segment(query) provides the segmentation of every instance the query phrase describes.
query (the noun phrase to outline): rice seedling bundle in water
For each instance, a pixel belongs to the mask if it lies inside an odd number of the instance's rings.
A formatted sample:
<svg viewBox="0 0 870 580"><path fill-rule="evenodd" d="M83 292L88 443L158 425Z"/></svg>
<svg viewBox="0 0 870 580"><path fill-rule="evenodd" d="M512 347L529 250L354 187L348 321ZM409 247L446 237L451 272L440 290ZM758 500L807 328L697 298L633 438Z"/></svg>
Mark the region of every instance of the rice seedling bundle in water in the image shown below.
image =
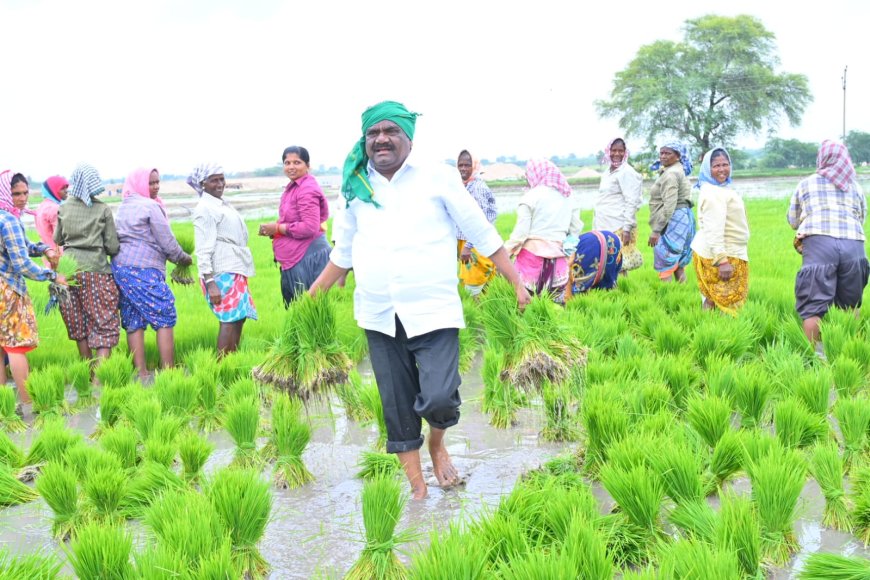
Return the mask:
<svg viewBox="0 0 870 580"><path fill-rule="evenodd" d="M19 481L11 469L6 466L0 466L0 507L7 507L30 502L39 495L30 487Z"/></svg>
<svg viewBox="0 0 870 580"><path fill-rule="evenodd" d="M684 444L679 444L671 440L659 445L659 449L651 454L649 458L654 470L659 474L664 485L666 494L677 504L702 501L705 496L701 478L703 467L702 458L697 451Z"/></svg>
<svg viewBox="0 0 870 580"><path fill-rule="evenodd" d="M470 369L475 356L482 344L481 330L482 324L480 309L474 298L472 298L464 288L460 287L460 294L465 324L464 328L459 329L458 333L459 349L459 372L464 374Z"/></svg>
<svg viewBox="0 0 870 580"><path fill-rule="evenodd" d="M214 445L199 434L189 431L179 437L178 444L179 456L183 466L183 475L186 481L193 483L197 482L203 467L214 449Z"/></svg>
<svg viewBox="0 0 870 580"><path fill-rule="evenodd" d="M229 386L235 381L241 378L251 378L252 369L259 364L265 353L253 350L239 350L228 354L218 361L218 366L221 384L225 387Z"/></svg>
<svg viewBox="0 0 870 580"><path fill-rule="evenodd" d="M244 378L240 378L234 381L227 390L221 403L225 407L241 400L247 400L260 401L261 397L260 388L250 376Z"/></svg>
<svg viewBox="0 0 870 580"><path fill-rule="evenodd" d="M815 553L809 555L798 575L799 580L865 580L870 579L870 561L864 558L825 553Z"/></svg>
<svg viewBox="0 0 870 580"><path fill-rule="evenodd" d="M663 384L656 382L646 382L635 391L633 399L633 412L639 415L654 415L661 412L666 412L672 407L673 402L670 390Z"/></svg>
<svg viewBox="0 0 870 580"><path fill-rule="evenodd" d="M764 421L767 405L772 393L770 379L761 365L744 365L740 373L736 375L735 386L735 396L736 406L741 416L741 426L745 428L756 428Z"/></svg>
<svg viewBox="0 0 870 580"><path fill-rule="evenodd" d="M122 469L105 467L91 469L83 489L86 500L85 508L97 521L108 522L122 518L118 510L125 494L128 476Z"/></svg>
<svg viewBox="0 0 870 580"><path fill-rule="evenodd" d="M408 579L413 580L441 580L448 578L474 580L486 578L488 547L483 545L476 537L469 533L463 533L458 526L451 522L446 531L434 531L430 533L430 540L427 548L414 554L408 572Z"/></svg>
<svg viewBox="0 0 870 580"><path fill-rule="evenodd" d="M709 447L714 448L722 436L730 427L732 411L728 401L715 395L711 395L706 397L694 396L687 401L687 409L686 418L688 422Z"/></svg>
<svg viewBox="0 0 870 580"><path fill-rule="evenodd" d="M835 360L832 366L832 374L835 387L839 397L845 397L854 396L865 386L866 382L865 372L862 366L855 360L845 356L841 356Z"/></svg>
<svg viewBox="0 0 870 580"><path fill-rule="evenodd" d="M799 547L794 528L798 500L806 479L806 467L804 459L792 450L776 450L768 453L757 460L747 462L747 469L752 485L752 498L759 516L762 532L762 548L764 555L777 565L783 565Z"/></svg>
<svg viewBox="0 0 870 580"><path fill-rule="evenodd" d="M546 441L559 442L571 442L576 441L580 438L579 423L572 408L573 404L570 388L564 382L556 384L544 381L542 388L543 401L546 419L546 424L541 433L541 438Z"/></svg>
<svg viewBox="0 0 870 580"><path fill-rule="evenodd" d="M187 265L176 264L170 274L170 278L173 283L187 286L194 284L196 280L193 274L194 270L193 264ZM195 247L194 240L192 233L186 232L175 232L175 237L183 251L192 257L194 256L194 251Z"/></svg>
<svg viewBox="0 0 870 580"><path fill-rule="evenodd" d="M688 342L688 337L686 331L667 318L661 318L659 322L653 329L653 344L657 353L662 354L679 354Z"/></svg>
<svg viewBox="0 0 870 580"><path fill-rule="evenodd" d="M274 469L275 483L278 488L295 488L314 480L313 476L304 465L302 455L311 438L311 428L304 415L301 401L286 394L278 394L273 401L272 414L271 436L272 442L276 450L276 459Z"/></svg>
<svg viewBox="0 0 870 580"><path fill-rule="evenodd" d="M868 345L866 338L857 336L851 336L846 342L843 347L840 357L847 357L859 362L865 374L870 372L870 345Z"/></svg>
<svg viewBox="0 0 870 580"><path fill-rule="evenodd" d="M351 420L361 422L369 421L373 419L369 411L362 403L360 396L360 391L363 385L363 378L356 369L352 369L348 374L348 380L344 383L336 385L335 389L347 417Z"/></svg>
<svg viewBox="0 0 870 580"><path fill-rule="evenodd" d="M502 370L505 365L505 354L497 348L493 347L485 350L483 360L482 375L484 390L481 410L489 415L489 421L492 426L501 429L508 428L515 424L517 408L517 397L511 384L502 378Z"/></svg>
<svg viewBox="0 0 870 580"><path fill-rule="evenodd" d="M107 451L115 455L120 461L122 467L129 470L135 468L139 461L139 454L138 447L139 439L138 432L131 427L118 425L104 433L100 439L100 445Z"/></svg>
<svg viewBox="0 0 870 580"><path fill-rule="evenodd" d="M870 400L864 397L856 397L839 399L834 407L834 414L838 422L840 434L844 448L844 459L847 470L852 464L854 459L860 456L867 447L868 441L868 432L870 432Z"/></svg>
<svg viewBox="0 0 870 580"><path fill-rule="evenodd" d="M662 356L657 361L658 370L662 379L671 392L674 403L680 409L686 409L686 401L691 394L696 391L698 377L692 361L688 356L681 355L679 356Z"/></svg>
<svg viewBox="0 0 870 580"><path fill-rule="evenodd" d="M743 467L745 453L743 443L743 437L737 432L729 429L722 435L713 451L709 467L709 473L706 478L705 490L708 494L714 492Z"/></svg>
<svg viewBox="0 0 870 580"><path fill-rule="evenodd" d="M362 509L366 542L360 557L344 577L349 580L367 580L372 578L391 579L403 579L407 577L407 572L395 553L395 549L407 538L407 534L396 534L395 529L401 516L407 501L406 495L402 493L401 484L394 477L378 477L365 481L362 493Z"/></svg>
<svg viewBox="0 0 870 580"><path fill-rule="evenodd" d="M586 468L588 473L594 476L607 459L610 446L624 438L628 431L629 423L628 416L621 402L614 399L609 391L600 387L596 387L588 390L581 407L581 416L586 435Z"/></svg>
<svg viewBox="0 0 870 580"><path fill-rule="evenodd" d="M110 460L114 459L116 465L120 467L120 460L95 446L89 445L82 442L70 446L62 455L62 462L66 466L73 472L77 481L82 482L86 481L91 464L107 465Z"/></svg>
<svg viewBox="0 0 870 580"><path fill-rule="evenodd" d="M52 525L52 536L60 541L64 541L74 533L76 527L81 524L82 518L79 503L79 492L75 474L62 463L58 462L51 462L43 467L40 474L35 483L36 489L54 514Z"/></svg>
<svg viewBox="0 0 870 580"><path fill-rule="evenodd" d="M774 415L774 421L777 437L784 446L790 448L800 448L809 446L827 433L828 427L826 418L810 412L802 401L790 397L777 404Z"/></svg>
<svg viewBox="0 0 870 580"><path fill-rule="evenodd" d="M202 348L197 348L185 356L185 362L197 386L198 398L196 413L198 417L198 427L205 432L210 432L220 428L218 403L222 389L219 363L213 351Z"/></svg>
<svg viewBox="0 0 870 580"><path fill-rule="evenodd" d="M249 467L255 466L258 462L256 444L256 439L260 423L260 406L258 401L243 399L230 404L226 408L223 420L224 426L236 444L236 451L233 463L238 466Z"/></svg>
<svg viewBox="0 0 870 580"><path fill-rule="evenodd" d="M736 554L741 570L746 578L754 578L758 577L761 558L761 532L757 516L750 500L730 492L722 495L718 519L716 523L714 543L720 550Z"/></svg>
<svg viewBox="0 0 870 580"><path fill-rule="evenodd" d="M163 493L169 490L179 490L185 487L184 481L166 466L156 462L145 462L132 477L127 487L125 495L121 502L120 511L126 518L141 518L149 506Z"/></svg>
<svg viewBox="0 0 870 580"><path fill-rule="evenodd" d="M814 368L812 372L806 373L793 385L792 394L804 402L808 410L820 416L826 416L828 411L830 392L833 381L830 371L826 368Z"/></svg>
<svg viewBox="0 0 870 580"><path fill-rule="evenodd" d="M733 361L721 355L711 355L705 360L706 376L705 380L707 387L708 393L733 403L736 397L736 386L738 374L742 375L743 373L742 369L738 372L739 367L735 366Z"/></svg>
<svg viewBox="0 0 870 580"><path fill-rule="evenodd" d="M65 388L65 375L62 367L55 365L50 365L41 369L35 370L29 374L26 383L26 388L33 402L33 410L37 415L35 426L39 427L46 418L62 416L66 409Z"/></svg>
<svg viewBox="0 0 870 580"><path fill-rule="evenodd" d="M99 381L103 388L103 392L113 389L121 388L127 386L131 381L135 370L132 359L132 356L116 349L114 353L108 358L100 360L94 370L94 374Z"/></svg>
<svg viewBox="0 0 870 580"><path fill-rule="evenodd" d="M109 389L107 388L102 391L99 402L99 421L90 438L97 439L106 431L114 427L131 397L134 390L130 387L118 387Z"/></svg>
<svg viewBox="0 0 870 580"><path fill-rule="evenodd" d="M707 543L694 540L679 540L665 547L661 555L659 573L661 578L671 578L685 580L730 580L741 577L740 568L735 554L724 550L720 550Z"/></svg>
<svg viewBox="0 0 870 580"><path fill-rule="evenodd" d="M217 472L206 488L205 492L224 524L230 535L235 561L241 574L249 574L253 577L262 577L268 573L269 567L258 550L257 545L262 538L269 519L272 503L272 495L269 483L261 479L257 471L246 469L225 469Z"/></svg>
<svg viewBox="0 0 870 580"><path fill-rule="evenodd" d="M25 459L25 465L35 465L49 461L60 460L68 448L83 441L82 435L67 428L62 417L46 421L39 432L32 439L31 446Z"/></svg>
<svg viewBox="0 0 870 580"><path fill-rule="evenodd" d="M151 543L141 550L134 553L134 557L135 578L143 580L162 580L166 578L184 578L191 577L191 566L173 550L162 543ZM229 579L234 576L225 576Z"/></svg>
<svg viewBox="0 0 870 580"><path fill-rule="evenodd" d="M154 381L154 390L163 410L177 417L187 420L192 416L199 399L199 385L194 377L190 377L184 373L183 369L174 368L163 370L156 375Z"/></svg>
<svg viewBox="0 0 870 580"><path fill-rule="evenodd" d="M7 580L27 579L50 580L61 577L60 572L63 564L53 553L38 551L14 556L4 547L0 552L0 578Z"/></svg>
<svg viewBox="0 0 870 580"><path fill-rule="evenodd" d="M369 415L373 417L378 431L378 437L375 447L379 450L385 450L387 439L387 428L381 399L377 384L373 377L365 382L359 394L362 405L367 409Z"/></svg>
<svg viewBox="0 0 870 580"><path fill-rule="evenodd" d="M613 443L608 449L608 465L625 470L629 470L635 467L651 467L650 452L658 452L658 447L662 442L658 437L651 437L637 429L634 429L622 439Z"/></svg>
<svg viewBox="0 0 870 580"><path fill-rule="evenodd" d="M221 518L207 497L190 489L169 489L156 499L152 505L145 510L143 520L145 524L156 536L160 545L168 549L185 564L186 569L196 571L203 560L222 547L229 538L227 530Z"/></svg>
<svg viewBox="0 0 870 580"><path fill-rule="evenodd" d="M73 409L76 412L90 407L96 404L96 400L94 396L91 372L91 365L90 361L84 360L77 360L66 364L66 382L71 385L77 395L77 399Z"/></svg>
<svg viewBox="0 0 870 580"><path fill-rule="evenodd" d="M4 431L12 433L25 431L28 427L16 413L17 400L16 391L9 387L3 388L0 384L0 426Z"/></svg>
<svg viewBox="0 0 870 580"><path fill-rule="evenodd" d="M685 537L711 543L714 539L717 520L717 515L704 499L684 502L676 506L668 515L668 520L681 531Z"/></svg>
<svg viewBox="0 0 870 580"><path fill-rule="evenodd" d="M6 433L0 431L0 464L4 465L12 470L16 470L23 467L25 458L23 452L12 440Z"/></svg>
<svg viewBox="0 0 870 580"><path fill-rule="evenodd" d="M367 451L363 451L357 464L360 469L357 473L357 477L363 479L369 479L382 476L394 476L401 472L402 468L401 464L396 454Z"/></svg>
<svg viewBox="0 0 870 580"><path fill-rule="evenodd" d="M864 464L857 468L854 467L851 482L851 486L852 490L851 495L853 504L852 517L853 531L857 538L867 547L870 543L870 464Z"/></svg>
<svg viewBox="0 0 870 580"><path fill-rule="evenodd" d="M844 473L844 465L836 442L830 441L826 443L819 443L812 449L809 464L811 473L821 489L826 501L822 523L826 526L845 531L851 531L851 525L848 507L846 503L845 490L843 483Z"/></svg>
<svg viewBox="0 0 870 580"><path fill-rule="evenodd" d="M326 396L335 385L346 382L352 363L339 339L335 296L328 292L322 292L313 297L306 295L292 303L287 312L282 333L274 343L263 363L253 371L254 377L263 382L270 383L303 399Z"/></svg>
<svg viewBox="0 0 870 580"><path fill-rule="evenodd" d="M658 516L664 495L664 487L659 476L646 467L636 467L630 470L623 470L606 465L601 471L600 475L601 483L614 499L622 511L632 523L640 529L650 534L650 538L661 530Z"/></svg>
<svg viewBox="0 0 870 580"><path fill-rule="evenodd" d="M91 522L80 527L69 547L64 547L71 565L77 577L82 580L100 580L112 578L129 578L133 575L130 559L132 548L132 537L122 524L106 524Z"/></svg>
<svg viewBox="0 0 870 580"><path fill-rule="evenodd" d="M134 426L139 436L140 441L144 441L150 438L154 425L158 420L162 413L162 408L160 403L152 391L136 391L124 411L124 415L128 422Z"/></svg>
<svg viewBox="0 0 870 580"><path fill-rule="evenodd" d="M157 463L168 468L173 465L177 451L177 445L175 441L169 442L154 436L144 442L144 449L143 456L146 461Z"/></svg>

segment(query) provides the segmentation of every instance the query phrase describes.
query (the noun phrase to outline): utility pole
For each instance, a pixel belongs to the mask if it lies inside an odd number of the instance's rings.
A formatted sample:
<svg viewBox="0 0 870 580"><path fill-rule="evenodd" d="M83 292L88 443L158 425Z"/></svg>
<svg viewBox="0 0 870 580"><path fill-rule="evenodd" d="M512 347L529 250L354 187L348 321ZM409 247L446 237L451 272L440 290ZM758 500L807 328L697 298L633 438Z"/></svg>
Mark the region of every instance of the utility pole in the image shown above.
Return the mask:
<svg viewBox="0 0 870 580"><path fill-rule="evenodd" d="M842 78L843 100L843 119L842 140L845 141L846 135L846 78L847 70L848 66L845 66Z"/></svg>

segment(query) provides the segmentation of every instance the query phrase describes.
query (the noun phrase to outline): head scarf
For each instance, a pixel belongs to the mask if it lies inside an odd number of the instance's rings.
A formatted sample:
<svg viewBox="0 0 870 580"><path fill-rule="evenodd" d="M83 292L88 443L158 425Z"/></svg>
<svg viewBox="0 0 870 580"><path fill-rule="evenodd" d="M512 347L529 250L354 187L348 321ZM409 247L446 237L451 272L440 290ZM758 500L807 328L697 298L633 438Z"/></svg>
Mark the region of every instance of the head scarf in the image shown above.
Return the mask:
<svg viewBox="0 0 870 580"><path fill-rule="evenodd" d="M817 173L830 181L840 191L849 191L856 179L856 174L848 150L845 145L837 141L825 140L821 145L817 157Z"/></svg>
<svg viewBox="0 0 870 580"><path fill-rule="evenodd" d="M0 210L8 212L17 217L24 213L31 215L36 215L33 211L28 209L20 210L15 207L13 201L11 189L11 182L15 172L9 170L0 171Z"/></svg>
<svg viewBox="0 0 870 580"><path fill-rule="evenodd" d="M670 141L661 146L670 149L676 152L680 155L680 162L683 166L685 175L687 176L691 175L693 166L686 147L682 142L676 141ZM662 166L660 160L658 160L650 166L650 171L656 171L660 170Z"/></svg>
<svg viewBox="0 0 870 580"><path fill-rule="evenodd" d="M65 187L69 186L69 182L63 177L59 176L53 176L48 178L43 182L42 189L42 194L44 198L58 204L62 201L59 195L60 190Z"/></svg>
<svg viewBox="0 0 870 580"><path fill-rule="evenodd" d="M150 199L150 174L158 169L155 168L138 168L130 172L125 181L122 190L123 197L126 198L132 195L138 195ZM158 196L153 199L155 200L165 212L165 205L162 199Z"/></svg>
<svg viewBox="0 0 870 580"><path fill-rule="evenodd" d="M463 150L459 155L465 154L469 155L471 159L472 166L470 175L468 180L463 180L463 183L467 186L471 182L480 177L483 172L481 163L479 159L467 150Z"/></svg>
<svg viewBox="0 0 870 580"><path fill-rule="evenodd" d="M541 185L552 187L558 191L565 197L570 197L573 192L564 175L552 161L545 159L532 159L527 162L526 171L526 177L531 188Z"/></svg>
<svg viewBox="0 0 870 580"><path fill-rule="evenodd" d="M224 173L223 167L215 163L203 163L194 168L194 169L186 181L197 193L200 197L203 192L202 182L212 175L218 175Z"/></svg>
<svg viewBox="0 0 870 580"><path fill-rule="evenodd" d="M723 152L728 159L729 163L731 162L730 154L722 147L715 147L704 155L699 174L698 180L694 187L696 189L700 189L702 183L707 183L712 185L725 187L732 183L732 179L730 175L723 184L719 182L712 176L712 166L711 168L713 154L719 151Z"/></svg>
<svg viewBox="0 0 870 580"><path fill-rule="evenodd" d="M625 139L618 137L611 140L604 149L603 162L606 167L611 168L614 164L611 158L611 148L613 144L617 139L625 143ZM617 163L613 169L619 168L623 163L627 163L629 158L629 151L626 144L625 146L625 154L624 158L621 162Z"/></svg>
<svg viewBox="0 0 870 580"><path fill-rule="evenodd" d="M341 191L348 203L355 198L367 203L378 205L372 198L373 192L367 173L368 157L365 150L365 132L374 125L386 120L396 123L405 133L411 141L414 137L416 119L420 113L410 112L403 104L393 101L384 101L366 109L362 115L362 136L354 146L344 162Z"/></svg>
<svg viewBox="0 0 870 580"><path fill-rule="evenodd" d="M85 163L81 163L76 167L71 176L70 183L69 194L83 201L88 207L92 206L93 198L101 193L105 190L102 184L102 181L96 169L92 166Z"/></svg>

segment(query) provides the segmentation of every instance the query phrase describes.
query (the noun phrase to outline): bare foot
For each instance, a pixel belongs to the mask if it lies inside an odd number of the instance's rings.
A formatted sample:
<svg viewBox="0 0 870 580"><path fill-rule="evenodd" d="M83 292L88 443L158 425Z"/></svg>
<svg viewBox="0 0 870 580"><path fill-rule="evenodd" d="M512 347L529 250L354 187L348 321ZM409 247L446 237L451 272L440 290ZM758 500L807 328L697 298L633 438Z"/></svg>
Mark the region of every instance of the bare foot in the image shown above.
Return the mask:
<svg viewBox="0 0 870 580"><path fill-rule="evenodd" d="M445 446L441 443L435 444L430 440L429 450L433 465L434 474L441 488L445 489L457 486L464 483L458 472L452 462Z"/></svg>
<svg viewBox="0 0 870 580"><path fill-rule="evenodd" d="M406 452L402 452L396 453L398 457L407 477L411 487L411 497L415 500L421 500L426 498L428 494L428 490L422 474L419 449Z"/></svg>
<svg viewBox="0 0 870 580"><path fill-rule="evenodd" d="M411 485L411 498L414 500L422 500L428 497L428 487L424 484L417 485Z"/></svg>

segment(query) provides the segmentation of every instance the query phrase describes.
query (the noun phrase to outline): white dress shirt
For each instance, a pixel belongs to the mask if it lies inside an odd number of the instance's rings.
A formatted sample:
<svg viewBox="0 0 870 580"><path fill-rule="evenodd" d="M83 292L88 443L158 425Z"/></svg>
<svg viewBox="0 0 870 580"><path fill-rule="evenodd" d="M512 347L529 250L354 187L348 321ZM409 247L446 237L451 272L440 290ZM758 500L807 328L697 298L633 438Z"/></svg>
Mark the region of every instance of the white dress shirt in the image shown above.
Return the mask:
<svg viewBox="0 0 870 580"><path fill-rule="evenodd" d="M606 173L602 176L599 187L599 193L595 206L593 225L593 229L615 232L619 230L629 231L637 227L636 214L642 203L642 176L627 163L623 163L616 171Z"/></svg>
<svg viewBox="0 0 870 580"><path fill-rule="evenodd" d="M330 261L342 268L353 268L355 277L354 311L357 322L363 328L395 336L395 315L399 318L409 338L440 329L464 327L462 308L458 293L456 226L460 227L482 255L491 256L502 244L501 238L464 186L455 168L445 165L424 166L416 164L412 154L389 181L368 165L368 173L378 207L355 198L337 218L342 221Z"/></svg>
<svg viewBox="0 0 870 580"><path fill-rule="evenodd" d="M248 230L242 217L229 203L204 192L193 212L193 218L197 267L202 278L221 273L235 273L250 277L254 275L254 265L252 255L248 245Z"/></svg>

